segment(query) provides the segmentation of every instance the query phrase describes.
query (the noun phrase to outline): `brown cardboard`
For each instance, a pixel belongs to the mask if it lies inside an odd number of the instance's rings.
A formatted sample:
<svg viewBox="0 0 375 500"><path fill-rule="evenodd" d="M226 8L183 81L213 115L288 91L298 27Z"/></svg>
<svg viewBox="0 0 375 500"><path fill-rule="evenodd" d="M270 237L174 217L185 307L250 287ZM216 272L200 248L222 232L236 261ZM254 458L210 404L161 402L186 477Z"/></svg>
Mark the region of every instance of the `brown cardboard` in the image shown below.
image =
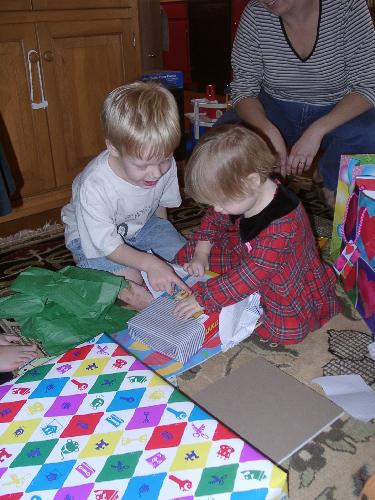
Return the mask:
<svg viewBox="0 0 375 500"><path fill-rule="evenodd" d="M219 380L194 396L196 402L268 457L277 463L281 463L343 414L342 410L329 400L261 358L256 358L240 367L229 375Z"/></svg>

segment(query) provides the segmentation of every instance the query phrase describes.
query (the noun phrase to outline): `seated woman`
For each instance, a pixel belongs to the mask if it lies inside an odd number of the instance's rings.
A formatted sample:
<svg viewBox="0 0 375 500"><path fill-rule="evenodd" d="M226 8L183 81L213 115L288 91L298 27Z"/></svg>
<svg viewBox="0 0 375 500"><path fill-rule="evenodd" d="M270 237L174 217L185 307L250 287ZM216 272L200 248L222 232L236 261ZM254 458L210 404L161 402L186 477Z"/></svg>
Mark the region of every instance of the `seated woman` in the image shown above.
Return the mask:
<svg viewBox="0 0 375 500"><path fill-rule="evenodd" d="M326 189L327 201L332 205L336 188L341 154L375 153L375 32L373 23L365 0L255 0L250 2L243 13L232 51L232 63L234 79L231 86L235 117L223 116L221 122L241 119L260 132L269 140L278 155L281 175L300 174L309 168L319 149L322 153L317 164Z"/></svg>

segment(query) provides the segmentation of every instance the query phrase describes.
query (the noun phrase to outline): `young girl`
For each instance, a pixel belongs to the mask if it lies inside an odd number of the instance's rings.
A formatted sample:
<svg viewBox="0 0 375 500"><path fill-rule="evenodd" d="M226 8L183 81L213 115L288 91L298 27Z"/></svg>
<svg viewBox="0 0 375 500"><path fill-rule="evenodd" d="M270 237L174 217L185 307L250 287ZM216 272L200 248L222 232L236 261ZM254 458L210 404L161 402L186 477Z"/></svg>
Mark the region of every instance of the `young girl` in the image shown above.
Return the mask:
<svg viewBox="0 0 375 500"><path fill-rule="evenodd" d="M207 268L221 275L192 287L193 294L176 305L175 313L178 318L185 318L202 309L209 313L242 300L254 292L260 292L264 313L263 322L255 331L262 338L278 344L290 344L299 342L311 331L317 329L339 311L340 307L335 292L335 276L333 271L320 260L306 213L298 198L282 185L269 178L275 164L275 159L268 146L258 135L241 125L225 125L216 128L204 135L195 149L188 163L185 178L186 192L197 201L211 206L203 217L200 228L191 239L176 255L175 261L180 264L192 275L202 275Z"/></svg>

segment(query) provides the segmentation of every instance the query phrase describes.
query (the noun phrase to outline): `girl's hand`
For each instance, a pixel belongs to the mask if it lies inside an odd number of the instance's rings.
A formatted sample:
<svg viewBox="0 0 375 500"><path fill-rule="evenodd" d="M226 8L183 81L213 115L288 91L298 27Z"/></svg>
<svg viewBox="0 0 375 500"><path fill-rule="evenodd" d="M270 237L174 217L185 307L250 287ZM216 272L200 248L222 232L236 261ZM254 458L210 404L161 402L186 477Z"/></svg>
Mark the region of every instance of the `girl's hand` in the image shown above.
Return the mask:
<svg viewBox="0 0 375 500"><path fill-rule="evenodd" d="M194 295L190 295L190 296L178 302L174 310L174 314L177 319L187 319L191 317L195 313L203 311L202 307L198 303L195 298Z"/></svg>
<svg viewBox="0 0 375 500"><path fill-rule="evenodd" d="M191 275L196 277L204 275L209 268L209 263L208 254L196 252L193 258L190 262L184 264L183 269Z"/></svg>

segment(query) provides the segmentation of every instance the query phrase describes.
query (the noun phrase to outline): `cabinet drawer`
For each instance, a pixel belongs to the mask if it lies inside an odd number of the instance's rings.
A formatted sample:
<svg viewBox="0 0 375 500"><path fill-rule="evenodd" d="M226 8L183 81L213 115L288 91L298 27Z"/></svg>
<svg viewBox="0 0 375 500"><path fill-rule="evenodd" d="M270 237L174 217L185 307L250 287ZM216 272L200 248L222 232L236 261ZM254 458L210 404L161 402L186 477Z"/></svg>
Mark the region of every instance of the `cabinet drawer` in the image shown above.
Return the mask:
<svg viewBox="0 0 375 500"><path fill-rule="evenodd" d="M131 7L133 0L32 0L33 10L52 10L75 9L82 9L105 8L118 8Z"/></svg>
<svg viewBox="0 0 375 500"><path fill-rule="evenodd" d="M170 20L172 18L175 19L187 19L187 4L184 2L161 2L161 5Z"/></svg>

